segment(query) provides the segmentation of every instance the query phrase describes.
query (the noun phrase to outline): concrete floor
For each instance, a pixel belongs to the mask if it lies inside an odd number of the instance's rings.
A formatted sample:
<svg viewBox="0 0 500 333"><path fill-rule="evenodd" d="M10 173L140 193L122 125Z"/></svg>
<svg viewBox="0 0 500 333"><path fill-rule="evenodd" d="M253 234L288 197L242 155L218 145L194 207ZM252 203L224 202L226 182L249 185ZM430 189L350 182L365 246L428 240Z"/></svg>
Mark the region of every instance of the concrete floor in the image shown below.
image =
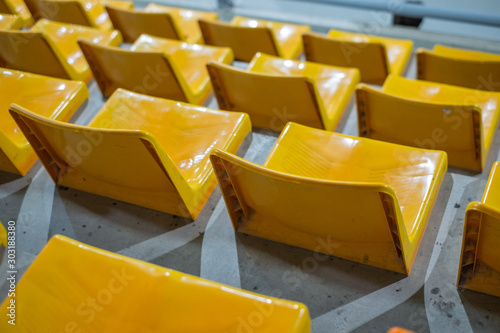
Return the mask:
<svg viewBox="0 0 500 333"><path fill-rule="evenodd" d="M460 251L465 208L469 202L481 199L492 162L500 159L500 134L497 132L484 174L474 174L452 169L446 174L410 277L331 257L327 261L311 264L312 252L234 232L218 187L214 192L197 220L193 221L87 193L55 185L38 162L25 178L0 172L0 221L17 220L17 246L19 277L26 270L50 237L55 234L61 234L94 246L219 282L264 294L303 302L309 307L314 333L329 332L386 332L388 328L398 325L419 332L500 332L500 299L469 291L462 291L455 288ZM381 23L380 34L405 35L415 40L415 46L430 46L435 42L469 45L478 49L500 50L500 43L432 34L406 29L395 29ZM240 149L239 155L258 164L263 163L276 140L278 133L256 128ZM72 120L78 124L87 124L104 102L95 82L90 82L90 100ZM337 131L352 135L357 134L355 105L350 105ZM314 30L326 31L328 26L338 25L359 28L363 23L334 20L323 26L317 23ZM0 270L0 300L6 296L6 262L4 257ZM415 67L413 59L406 76L415 78ZM272 12L276 14L299 18L297 13ZM217 109L217 102L212 98L205 104ZM190 1L196 7L200 1Z"/></svg>

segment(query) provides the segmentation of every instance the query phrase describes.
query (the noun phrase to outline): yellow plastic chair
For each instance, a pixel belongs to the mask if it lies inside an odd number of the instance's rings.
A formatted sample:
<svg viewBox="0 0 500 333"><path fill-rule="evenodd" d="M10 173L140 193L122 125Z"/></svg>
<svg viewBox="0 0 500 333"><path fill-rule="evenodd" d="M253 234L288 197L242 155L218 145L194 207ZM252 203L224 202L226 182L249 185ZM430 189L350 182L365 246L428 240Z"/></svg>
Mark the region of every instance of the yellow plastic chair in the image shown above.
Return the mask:
<svg viewBox="0 0 500 333"><path fill-rule="evenodd" d="M244 233L361 263L405 274L409 274L447 167L447 158L444 152L419 149L314 129L290 122L284 129L263 166L246 161L229 153L217 150L210 156L235 230Z"/></svg>
<svg viewBox="0 0 500 333"><path fill-rule="evenodd" d="M77 43L78 39L87 39L99 45L118 45L123 41L119 31L113 31L107 32L96 29L75 25L63 24L40 19L30 31L0 31L0 66L59 78L76 80L88 82L92 77L90 69Z"/></svg>
<svg viewBox="0 0 500 333"><path fill-rule="evenodd" d="M481 172L485 164L498 123L500 103L500 94L468 89L425 81L411 80L394 76L389 76L380 90L364 85L359 85L356 94L358 117L359 136L400 144L422 148L443 150L447 152L450 166Z"/></svg>
<svg viewBox="0 0 500 333"><path fill-rule="evenodd" d="M199 24L206 44L225 47L230 47L234 50L235 59L248 62L252 59L257 52L265 53L288 59L296 59L302 51L301 35L306 32L310 31L310 27L305 25L297 25L235 16L230 23L217 22L200 19Z"/></svg>
<svg viewBox="0 0 500 333"><path fill-rule="evenodd" d="M209 159L211 149L221 148L235 153L251 128L250 120L247 114L223 112L139 94L118 88L88 126L79 126L46 119L16 105L11 106L11 113L32 146L45 148L36 150L44 166L57 184L135 204L167 213L196 219L217 184Z"/></svg>
<svg viewBox="0 0 500 333"><path fill-rule="evenodd" d="M328 36L324 36L316 33L307 33L303 35L304 51L307 60L330 65L348 67L354 67L359 69L361 74L361 81L367 83L382 85L388 74L402 75L405 71L413 49L413 44L411 40L394 39L376 36L334 30L330 30Z"/></svg>
<svg viewBox="0 0 500 333"><path fill-rule="evenodd" d="M288 60L258 53L249 65L247 71L221 64L211 63L207 65L216 97L220 108L224 110L246 112L251 116L253 125L279 131L290 121L292 121L313 127L333 131L340 120L344 111L359 80L359 70L351 68L342 68L323 65L307 62Z"/></svg>
<svg viewBox="0 0 500 333"><path fill-rule="evenodd" d="M197 19L217 20L217 14L212 12L205 12L179 8L150 4L144 10L128 9L118 8L112 5L106 5L106 9L112 22L115 27L122 32L125 42L132 43L143 34L147 34L159 37L180 40L192 44L200 43L203 41L200 29L197 23Z"/></svg>
<svg viewBox="0 0 500 333"><path fill-rule="evenodd" d="M231 49L198 45L173 40L157 38L143 34L134 44L130 51L115 47L109 47L97 45L88 41L80 41L79 44L89 64L95 78L104 96L108 97L119 87L153 96L165 98L201 105L212 90L206 66L207 61L214 61L224 63L232 63L233 57Z"/></svg>
<svg viewBox="0 0 500 333"><path fill-rule="evenodd" d="M36 115L67 122L75 112L88 97L88 91L86 86L83 82L62 80L13 70L0 69L0 170L20 174L24 176L38 159L32 147L22 133L8 111L11 103L19 104L33 111Z"/></svg>
<svg viewBox="0 0 500 333"><path fill-rule="evenodd" d="M460 263L458 274L457 286L468 289L500 297L500 162L496 162L491 171L481 202L470 202L466 210Z"/></svg>
<svg viewBox="0 0 500 333"><path fill-rule="evenodd" d="M20 17L22 21L22 27L30 27L34 22L33 18L28 8L23 0L0 0L0 14L5 14L16 15Z"/></svg>
<svg viewBox="0 0 500 333"><path fill-rule="evenodd" d="M23 23L19 15L0 14L0 30L18 30L22 28Z"/></svg>
<svg viewBox="0 0 500 333"><path fill-rule="evenodd" d="M437 82L469 88L500 92L500 86L496 83L500 82L500 55L448 47L441 45L435 45L432 51L427 49L419 48L416 53L417 65L417 79Z"/></svg>
<svg viewBox="0 0 500 333"><path fill-rule="evenodd" d="M102 2L98 0L39 0L38 5L40 9L42 17L51 20L64 23L86 26L106 31L113 30L113 26L110 20ZM133 1L110 1L110 2L105 3L116 7L129 9L133 7Z"/></svg>
<svg viewBox="0 0 500 333"><path fill-rule="evenodd" d="M269 297L218 283L93 247L57 234L48 243L22 277L16 288L15 302L18 312L30 320L17 320L15 328L22 332L142 332L146 333L163 332L243 332L268 333L275 332L298 333L310 333L311 326L308 308L302 303ZM8 328L10 296L4 301L0 313L3 319L0 323L0 329ZM50 306L40 306L41 301Z"/></svg>

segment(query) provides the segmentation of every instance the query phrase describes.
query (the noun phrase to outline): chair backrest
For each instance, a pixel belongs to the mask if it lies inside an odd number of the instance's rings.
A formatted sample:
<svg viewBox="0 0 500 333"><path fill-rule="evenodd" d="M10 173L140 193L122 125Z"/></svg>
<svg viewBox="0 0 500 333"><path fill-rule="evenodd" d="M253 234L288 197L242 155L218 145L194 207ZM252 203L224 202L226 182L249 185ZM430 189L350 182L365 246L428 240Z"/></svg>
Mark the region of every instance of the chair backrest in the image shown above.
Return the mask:
<svg viewBox="0 0 500 333"><path fill-rule="evenodd" d="M63 23L74 24L91 27L93 25L89 17L85 11L81 2L76 0L38 0L38 5L40 9L40 13L43 18Z"/></svg>
<svg viewBox="0 0 500 333"><path fill-rule="evenodd" d="M421 48L416 51L417 67L417 79L449 84L468 88L492 91L500 91L500 85L497 83L500 82L500 60L480 60L479 56L476 60L456 57L438 53ZM441 49L437 48L438 52Z"/></svg>
<svg viewBox="0 0 500 333"><path fill-rule="evenodd" d="M16 310L28 316L30 320L16 321L16 328L23 332L38 332L103 331L128 333L137 332L234 332L251 330L256 333L276 332L289 333L309 333L311 328L308 309L304 304L261 295L228 286L93 247L57 234L47 244L24 274L16 287ZM2 305L0 315L6 320L0 324L2 328L8 326L10 297ZM50 302L50 306L39 307L40 298Z"/></svg>
<svg viewBox="0 0 500 333"><path fill-rule="evenodd" d="M24 0L26 6L31 13L31 14L35 21L43 17L42 14L42 10L39 4L40 0Z"/></svg>
<svg viewBox="0 0 500 333"><path fill-rule="evenodd" d="M293 76L270 75L250 72L219 63L209 62L207 66L216 97L220 108L224 110L244 112L249 114L253 125L279 131L290 121L317 128L324 128L323 120L325 111L317 89L313 81L307 77Z"/></svg>
<svg viewBox="0 0 500 333"><path fill-rule="evenodd" d="M160 52L143 52L126 50L116 47L101 46L84 40L79 40L80 47L104 96L109 96L118 88L122 88L140 93L179 101L188 102L188 98L185 93L187 86L184 79L168 56Z"/></svg>
<svg viewBox="0 0 500 333"><path fill-rule="evenodd" d="M0 13L15 15L16 15L16 12L12 10L10 5L6 2L4 0L0 0Z"/></svg>
<svg viewBox="0 0 500 333"><path fill-rule="evenodd" d="M403 98L388 94L360 83L356 92L359 136L420 148L442 150L448 154L449 165L476 171L482 171L484 161L484 138L482 126L481 110L475 105L441 104Z"/></svg>
<svg viewBox="0 0 500 333"><path fill-rule="evenodd" d="M19 31L0 31L0 66L23 71L44 75L66 79L71 79L70 75L66 67L57 56L54 50L45 38L43 34L39 32Z"/></svg>
<svg viewBox="0 0 500 333"><path fill-rule="evenodd" d="M272 55L281 56L275 38L271 29L266 27L244 27L236 26L226 23L200 19L199 23L205 43L209 45L225 47L229 47L233 50L235 59L248 62L252 59L257 52L260 52Z"/></svg>
<svg viewBox="0 0 500 333"><path fill-rule="evenodd" d="M491 171L483 198L481 202L471 202L466 209L460 263L458 273L457 285L465 288L470 289L500 297L500 191L498 187L500 184L500 162L496 162Z"/></svg>
<svg viewBox="0 0 500 333"><path fill-rule="evenodd" d="M303 34L304 51L306 60L335 66L348 67L354 67L360 69L361 81L363 82L382 85L389 72L388 62L386 52L384 45L380 43L364 42L357 42L329 37L312 33Z"/></svg>
<svg viewBox="0 0 500 333"><path fill-rule="evenodd" d="M189 213L179 194L179 186L185 189L188 185L173 162L150 134L139 130L120 130L85 127L51 120L40 116L14 104L10 108L11 114L35 151L55 183L85 191L173 214L189 217Z"/></svg>
<svg viewBox="0 0 500 333"><path fill-rule="evenodd" d="M159 37L182 40L182 34L171 14L167 13L147 12L138 11L133 9L123 9L107 5L105 7L112 22L114 27L122 32L125 42L132 43L143 34L147 34Z"/></svg>
<svg viewBox="0 0 500 333"><path fill-rule="evenodd" d="M362 258L373 266L403 273L408 272L401 246L399 226L402 222L401 212L394 190L387 185L374 183L357 183L328 181L291 175L274 171L246 161L234 155L218 150L210 156L235 230L245 233L358 262ZM329 247L324 244L336 244Z"/></svg>

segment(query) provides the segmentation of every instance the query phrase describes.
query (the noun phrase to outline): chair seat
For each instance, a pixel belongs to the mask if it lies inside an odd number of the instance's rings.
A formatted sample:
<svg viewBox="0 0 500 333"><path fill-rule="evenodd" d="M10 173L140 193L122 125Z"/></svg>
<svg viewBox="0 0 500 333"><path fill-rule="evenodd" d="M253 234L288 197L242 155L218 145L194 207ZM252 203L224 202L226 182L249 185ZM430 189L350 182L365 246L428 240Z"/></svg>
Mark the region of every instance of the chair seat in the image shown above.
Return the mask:
<svg viewBox="0 0 500 333"><path fill-rule="evenodd" d="M239 16L235 16L230 23L235 26L255 28L258 27L266 27L271 29L277 42L280 53L278 55L281 57L289 59L296 59L300 54L302 50L301 37L303 33L310 31L310 27L306 25L300 25L250 18Z"/></svg>
<svg viewBox="0 0 500 333"><path fill-rule="evenodd" d="M445 152L424 150L318 130L290 122L282 132L263 167L245 161L225 152L217 151L212 155L212 161L235 229L241 232L374 266L406 274L410 271L423 235L443 177L446 171L447 160ZM336 245L329 249L320 246L326 242Z"/></svg>
<svg viewBox="0 0 500 333"><path fill-rule="evenodd" d="M386 80L381 91L367 86L360 86L357 92L358 118L360 135L380 140L417 147L443 150L447 152L450 165L471 170L481 171L484 166L489 151L491 147L500 112L500 94L493 92L485 92L425 81L411 80L390 75Z"/></svg>
<svg viewBox="0 0 500 333"><path fill-rule="evenodd" d="M199 23L206 44L225 47L230 47L233 51L236 60L248 62L253 58L256 53L261 52L289 59L296 59L302 51L301 34L310 30L310 26L300 25L295 25L263 20L235 16L230 23L217 22L200 19Z"/></svg>
<svg viewBox="0 0 500 333"><path fill-rule="evenodd" d="M19 16L22 22L22 27L29 27L33 25L34 21L32 16L28 8L23 0L0 0L0 14L8 14L15 15Z"/></svg>
<svg viewBox="0 0 500 333"><path fill-rule="evenodd" d="M82 26L57 23L42 19L37 22L31 29L32 32L41 32L55 50L56 54L60 57L61 61L67 64L71 69L71 79L84 81L88 82L92 77L90 69L77 43L78 39L83 39L91 41L99 45L105 45L116 46L122 43L122 38L120 32L115 30L108 32Z"/></svg>
<svg viewBox="0 0 500 333"><path fill-rule="evenodd" d="M232 62L234 58L231 49L226 47L217 47L195 44L190 44L183 42L146 35L143 35L132 45L131 50L135 51L162 52L169 55L176 65L195 96L201 96L191 103L197 104L201 104L211 89L210 79L206 68L206 64L211 61L228 64Z"/></svg>
<svg viewBox="0 0 500 333"><path fill-rule="evenodd" d="M0 14L0 30L17 30L22 28L22 21L20 17L21 16L16 15L2 14Z"/></svg>
<svg viewBox="0 0 500 333"><path fill-rule="evenodd" d="M398 75L402 75L407 65L412 53L413 44L411 40L404 40L356 33L352 33L336 30L330 30L328 34L329 37L336 38L347 41L370 43L379 43L384 45L389 67L389 74Z"/></svg>
<svg viewBox="0 0 500 333"><path fill-rule="evenodd" d="M263 167L280 172L299 176L339 182L368 183L378 183L385 184L393 188L396 194L406 229L411 236L418 228L419 216L425 211L427 204L427 197L432 190L436 169L443 161L444 152L435 153L427 152L414 158L410 158L413 151L404 146L385 144L378 145L376 141L362 139L340 135L331 135L327 132L309 130L305 129L294 129L293 134L282 135Z"/></svg>
<svg viewBox="0 0 500 333"><path fill-rule="evenodd" d="M254 125L280 131L289 120L318 128L322 128L333 131L339 122L359 79L359 71L354 69L335 67L307 62L289 60L258 53L250 63L247 70L239 70L228 66L209 64L213 85L220 88L214 90L221 109L246 112L250 114Z"/></svg>
<svg viewBox="0 0 500 333"><path fill-rule="evenodd" d="M173 17L178 25L183 35L182 40L190 44L195 44L203 42L201 31L198 24L198 19L210 20L217 21L219 16L214 12L207 12L161 5L151 3L146 6L145 11L155 13L170 13Z"/></svg>
<svg viewBox="0 0 500 333"><path fill-rule="evenodd" d="M485 151L488 152L492 144L500 111L500 93L479 91L450 85L438 84L432 82L416 80L401 80L396 77L392 77L383 85L383 91L388 94L405 98L425 101L438 104L462 105L467 104L473 104L481 109L482 128L484 135L484 143ZM470 100L466 96L474 96Z"/></svg>
<svg viewBox="0 0 500 333"><path fill-rule="evenodd" d="M469 203L466 210L463 235L460 263L458 273L457 285L460 287L500 297L500 180L500 162L495 162L490 174L482 200Z"/></svg>
<svg viewBox="0 0 500 333"><path fill-rule="evenodd" d="M31 110L41 116L62 121L68 121L74 113L88 97L88 91L84 82L69 81L6 69L0 69L0 170L21 174L25 175L32 166L36 160L36 155L31 146L9 113L8 110L11 103L19 104Z"/></svg>
<svg viewBox="0 0 500 333"><path fill-rule="evenodd" d="M108 197L172 214L196 219L217 184L209 160L210 150L218 148L236 152L251 128L248 115L240 113L228 113L152 97L118 89L110 98L88 126L78 126L42 118L18 106L12 106L10 112L32 145L45 147L48 153L38 154L46 169L57 184ZM36 135L28 135L28 128L33 129Z"/></svg>
<svg viewBox="0 0 500 333"><path fill-rule="evenodd" d="M243 129L249 125L248 116L240 113L230 113L192 106L158 98L152 98L119 89L108 101L90 123L88 127L103 128L103 124L109 124L105 128L116 129L132 129L147 132L154 136L158 143L168 154L184 178L192 188L196 189L200 188L213 172L209 160L209 152L217 147L228 147L235 152L247 133Z"/></svg>
<svg viewBox="0 0 500 333"><path fill-rule="evenodd" d="M362 34L352 33L335 30L331 30L327 36L316 33L307 33L303 35L303 41L305 50L306 60L336 66L352 67L359 68L362 82L379 85L382 85L388 74L401 75L404 73L412 52L413 44L411 40L401 40Z"/></svg>
<svg viewBox="0 0 500 333"><path fill-rule="evenodd" d="M110 1L88 0L41 0L37 3L40 8L41 16L47 19L63 23L81 25L90 27L105 31L109 31L113 30L113 26L105 9L104 4L108 4L121 8L133 8L133 1Z"/></svg>
<svg viewBox="0 0 500 333"><path fill-rule="evenodd" d="M417 79L442 83L475 89L500 92L500 87L495 83L500 81L500 55L463 49L454 48L436 44L432 51L423 48L419 48L416 53L417 65Z"/></svg>
<svg viewBox="0 0 500 333"><path fill-rule="evenodd" d="M16 287L16 309L31 319L16 322L16 329L27 332L64 332L69 327L85 331L101 331L131 333L136 332L235 332L240 331L243 318L253 318L257 312L262 318L262 325L252 325L252 332L259 333L281 332L286 333L309 333L311 324L308 309L303 303L274 298L235 288L93 247L57 234L52 238L23 275ZM10 296L4 302L0 311L2 317L8 318ZM273 315L265 318L262 313L269 309ZM48 302L49 306L40 307L40 300ZM5 328L8 324L6 319L1 325ZM93 305L99 306L99 311L94 311Z"/></svg>

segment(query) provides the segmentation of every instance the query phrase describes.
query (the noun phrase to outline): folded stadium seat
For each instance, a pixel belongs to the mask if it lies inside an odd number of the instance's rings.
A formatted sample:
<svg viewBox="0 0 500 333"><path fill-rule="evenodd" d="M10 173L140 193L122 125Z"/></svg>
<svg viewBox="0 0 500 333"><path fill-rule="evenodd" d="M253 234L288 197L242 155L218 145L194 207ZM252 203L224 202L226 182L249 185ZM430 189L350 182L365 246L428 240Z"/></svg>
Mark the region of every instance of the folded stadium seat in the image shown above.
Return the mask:
<svg viewBox="0 0 500 333"><path fill-rule="evenodd" d="M133 1L116 1L102 2L98 0L39 0L38 4L41 16L47 19L63 23L74 24L95 28L106 31L113 30L113 26L104 7L104 3L117 7L126 9L133 8Z"/></svg>
<svg viewBox="0 0 500 333"><path fill-rule="evenodd" d="M92 73L76 41L81 38L90 40L95 43L102 45L118 45L123 41L120 32L115 30L108 32L82 26L57 23L42 19L34 25L30 31L0 31L0 66L34 73L66 79L79 80L87 82L92 78Z"/></svg>
<svg viewBox="0 0 500 333"><path fill-rule="evenodd" d="M230 153L217 149L210 157L235 230L244 233L361 263L405 274L409 274L447 167L447 158L444 152L419 149L319 130L290 122L284 129L263 166L246 161Z"/></svg>
<svg viewBox="0 0 500 333"><path fill-rule="evenodd" d="M22 28L22 24L23 24L21 19L19 15L0 14L0 30L17 30Z"/></svg>
<svg viewBox="0 0 500 333"><path fill-rule="evenodd" d="M400 75L404 74L413 49L413 44L411 40L394 39L357 33L352 33L334 30L330 30L328 36L324 36L316 33L307 33L303 35L304 51L306 56L306 60L330 65L348 67L357 67L360 71L361 77L361 81L367 83L382 85L388 74Z"/></svg>
<svg viewBox="0 0 500 333"><path fill-rule="evenodd" d="M466 210L463 235L463 239L457 285L464 288L500 297L500 180L500 162L496 162L491 171L482 200L469 203Z"/></svg>
<svg viewBox="0 0 500 333"><path fill-rule="evenodd" d="M36 115L67 122L89 96L86 85L82 82L64 80L17 71L0 68L0 170L20 174L24 176L37 160L37 155L8 112L11 103L16 103L33 111Z"/></svg>
<svg viewBox="0 0 500 333"><path fill-rule="evenodd" d="M104 96L108 97L118 88L122 88L153 96L176 100L201 105L212 90L208 73L206 67L207 62L212 61L224 63L231 63L233 59L232 49L191 44L174 40L153 37L148 35L143 35L132 45L131 51L116 47L109 47L97 45L88 41L79 41L79 45L89 64L95 78Z"/></svg>
<svg viewBox="0 0 500 333"><path fill-rule="evenodd" d="M333 131L340 120L344 111L359 80L359 70L352 68L341 68L307 62L288 60L263 54L257 53L247 69L243 70L228 66L211 62L207 66L218 102L219 108L224 110L245 112L250 115L253 125L279 131L290 121L292 121L313 127Z"/></svg>
<svg viewBox="0 0 500 333"><path fill-rule="evenodd" d="M36 152L52 178L57 184L116 199L164 212L194 219L197 217L217 183L209 159L209 152L213 149L226 149L234 153L251 130L250 120L247 114L218 111L139 94L118 88L88 126L78 126L46 119L13 104L11 113L32 146L47 148Z"/></svg>
<svg viewBox="0 0 500 333"><path fill-rule="evenodd" d="M235 59L248 62L252 59L257 52L265 53L288 59L297 59L302 51L301 35L310 30L310 26L300 25L247 18L239 16L235 16L230 23L217 22L200 19L199 24L206 44L210 45L226 47L230 47L234 50Z"/></svg>
<svg viewBox="0 0 500 333"><path fill-rule="evenodd" d="M498 123L500 103L500 94L469 89L426 81L412 80L390 75L386 80L381 90L364 85L359 86L356 93L359 135L365 137L394 143L423 148L447 151L450 166L481 172L485 164Z"/></svg>
<svg viewBox="0 0 500 333"><path fill-rule="evenodd" d="M30 320L16 320L16 328L21 332L121 332L125 333L140 332L184 332L199 333L203 332L310 333L311 325L308 308L301 303L266 296L221 284L90 246L60 235L54 235L24 274L16 287L15 303L17 312ZM0 328L7 328L10 300L9 296L4 302L0 311L2 318ZM47 301L50 306L40 306L41 300Z"/></svg>
<svg viewBox="0 0 500 333"><path fill-rule="evenodd" d="M20 17L22 21L22 27L29 27L34 24L33 18L28 8L23 0L0 0L0 14L5 14L16 15Z"/></svg>
<svg viewBox="0 0 500 333"><path fill-rule="evenodd" d="M417 65L417 78L421 80L425 80L476 89L500 92L500 65L500 55L448 47L436 44L432 51L427 49L419 48L416 53Z"/></svg>
<svg viewBox="0 0 500 333"><path fill-rule="evenodd" d="M197 22L198 19L213 20L217 20L217 14L213 12L207 12L150 4L143 10L117 8L109 3L106 8L115 28L121 31L124 37L124 41L128 43L132 43L143 34L147 34L159 37L179 40L194 44L203 42L201 32Z"/></svg>

